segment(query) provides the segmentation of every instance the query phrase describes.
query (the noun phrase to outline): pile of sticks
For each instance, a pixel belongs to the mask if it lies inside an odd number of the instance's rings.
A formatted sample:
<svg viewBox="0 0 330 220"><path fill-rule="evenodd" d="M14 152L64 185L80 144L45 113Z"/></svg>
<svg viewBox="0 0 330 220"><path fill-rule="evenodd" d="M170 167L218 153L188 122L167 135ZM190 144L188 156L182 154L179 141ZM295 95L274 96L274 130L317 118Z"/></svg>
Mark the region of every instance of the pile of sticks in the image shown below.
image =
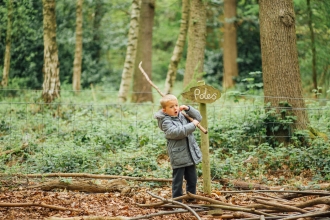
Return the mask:
<svg viewBox="0 0 330 220"><path fill-rule="evenodd" d="M165 199L148 192L152 196L161 200L161 202L152 204L138 204L138 206L145 207L179 208L174 211L175 213L184 212L191 212L197 219L201 219L196 212L207 212L207 215L217 216L222 219L247 219L251 220L256 219L281 219L285 220L298 219L314 219L317 217L321 217L330 216L330 193L326 191L303 191L259 190L247 190L245 191L222 191L222 193L249 193L250 204L242 206L235 205L227 203L214 199L189 193L186 195L170 200ZM189 205L174 200L187 200L188 199L193 199L196 201L205 201L201 203ZM313 196L313 199L305 199L300 197ZM295 202L295 198L301 198L298 200L304 202ZM277 194L279 196L270 195L267 193ZM167 214L173 214L172 210ZM161 212L164 216L167 213Z"/></svg>

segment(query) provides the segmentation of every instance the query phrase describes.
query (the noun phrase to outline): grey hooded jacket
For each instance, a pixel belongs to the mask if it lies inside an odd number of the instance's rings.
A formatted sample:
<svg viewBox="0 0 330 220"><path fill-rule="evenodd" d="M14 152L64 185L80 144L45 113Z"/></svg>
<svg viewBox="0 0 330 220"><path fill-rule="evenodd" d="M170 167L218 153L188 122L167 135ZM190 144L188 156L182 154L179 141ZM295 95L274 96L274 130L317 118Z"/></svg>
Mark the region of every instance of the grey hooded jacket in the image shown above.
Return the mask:
<svg viewBox="0 0 330 220"><path fill-rule="evenodd" d="M177 117L170 116L166 114L161 110L156 112L154 116L158 120L158 124L159 128L163 131L167 140L167 149L171 164L173 170L174 169L189 166L200 163L202 159L202 154L193 134L197 127L187 119L185 117L182 113L179 113ZM186 112L189 116L201 122L202 118L199 112L195 109L193 107L189 106L190 109Z"/></svg>

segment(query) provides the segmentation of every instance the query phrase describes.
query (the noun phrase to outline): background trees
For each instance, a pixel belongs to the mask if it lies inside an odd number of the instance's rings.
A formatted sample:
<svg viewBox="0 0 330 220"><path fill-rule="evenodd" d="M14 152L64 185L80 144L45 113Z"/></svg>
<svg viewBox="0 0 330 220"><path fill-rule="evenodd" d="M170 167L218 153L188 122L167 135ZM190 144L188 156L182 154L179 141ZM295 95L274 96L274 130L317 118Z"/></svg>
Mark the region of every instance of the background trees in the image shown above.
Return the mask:
<svg viewBox="0 0 330 220"><path fill-rule="evenodd" d="M92 84L105 85L107 89L118 90L125 59L132 1L128 0L114 0L110 1L98 0L96 1L84 1L83 10L83 23L84 23L81 85L83 90ZM11 61L8 82L8 88L22 88L41 89L43 79L42 75L43 57L42 19L42 5L34 1L23 0L13 2L11 45ZM235 89L243 89L248 85L243 79L251 77L248 73L261 70L261 58L259 36L259 23L258 18L259 6L256 0L237 0L237 17L236 21L237 33L237 60L239 75L235 80L236 85ZM173 0L158 0L154 18L152 46L152 75L153 81L163 84L174 47L179 35L181 18L181 1ZM206 38L204 68L206 82L222 90L223 74L223 51L220 45L220 41L224 36L223 10L224 6L222 1L207 1L206 11L207 21L207 34ZM57 0L56 5L57 40L59 57L60 77L62 85L71 87L75 46L75 21L76 1ZM315 34L316 68L318 87L322 87L324 92L329 87L329 61L327 57L330 48L324 46L329 40L329 1L319 0L311 0L310 5L312 16L311 22ZM296 27L298 54L304 93L307 96L314 87L311 83L312 59L310 29L308 25L307 0L294 0L294 9L296 13ZM3 74L6 33L7 29L6 25L0 25L0 78ZM183 50L182 57L177 69L177 80L182 81L184 72L187 53L187 44ZM2 24L7 24L8 16L7 0L0 5L0 17ZM262 75L254 77L254 83L262 83Z"/></svg>

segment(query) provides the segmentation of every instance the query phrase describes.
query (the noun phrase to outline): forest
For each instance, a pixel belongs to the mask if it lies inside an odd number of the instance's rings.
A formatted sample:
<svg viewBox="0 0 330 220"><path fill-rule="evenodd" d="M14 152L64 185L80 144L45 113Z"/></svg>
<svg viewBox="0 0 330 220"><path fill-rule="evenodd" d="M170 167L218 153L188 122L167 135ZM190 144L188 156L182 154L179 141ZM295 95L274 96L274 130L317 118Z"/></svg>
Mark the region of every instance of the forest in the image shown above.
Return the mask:
<svg viewBox="0 0 330 220"><path fill-rule="evenodd" d="M328 43L330 39L330 1L325 0L68 0L0 0L0 80L0 219L260 219L322 219L330 215L330 142L330 64ZM198 180L197 195L187 193L181 198L184 202L171 198L172 171L165 137L153 115L160 109L159 98L168 93L176 95L180 103L199 109L203 117L198 129L194 132L203 154L203 161L196 165ZM217 100L210 101L190 100L187 95L195 88L206 88L216 92ZM185 202L192 198L198 201L193 204Z"/></svg>

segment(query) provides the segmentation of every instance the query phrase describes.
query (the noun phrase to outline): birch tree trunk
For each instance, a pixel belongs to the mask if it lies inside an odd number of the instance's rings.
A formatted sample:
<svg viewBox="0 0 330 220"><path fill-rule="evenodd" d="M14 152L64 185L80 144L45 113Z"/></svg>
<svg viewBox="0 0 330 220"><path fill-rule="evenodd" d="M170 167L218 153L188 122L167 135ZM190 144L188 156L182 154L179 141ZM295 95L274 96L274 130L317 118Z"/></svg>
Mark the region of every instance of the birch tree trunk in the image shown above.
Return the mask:
<svg viewBox="0 0 330 220"><path fill-rule="evenodd" d="M223 58L224 72L223 85L223 89L232 88L235 84L234 78L238 76L237 53L237 32L235 23L236 21L236 9L237 5L236 0L224 0L224 33L223 38L224 36L223 49Z"/></svg>
<svg viewBox="0 0 330 220"><path fill-rule="evenodd" d="M82 10L83 4L83 0L76 0L77 5L76 6L76 38L75 53L73 65L73 76L72 85L73 89L76 93L80 91L81 87L81 80L82 60L82 55L83 27L83 15Z"/></svg>
<svg viewBox="0 0 330 220"><path fill-rule="evenodd" d="M259 3L260 9L259 13L260 25L261 49L262 55L262 63L265 103L270 103L272 107L280 109L280 102L286 102L291 106L293 115L297 117L297 120L293 127L299 129L305 129L307 124L309 123L304 103L302 89L296 44L295 19L293 4L292 0L279 0L275 1L271 0L260 0Z"/></svg>
<svg viewBox="0 0 330 220"><path fill-rule="evenodd" d="M139 63L142 61L143 70L144 69L148 75L149 79L152 80L151 74L152 72L152 33L154 20L155 6L155 0L142 0L141 2L139 24L139 31L136 55L136 58L134 63L133 86L133 92L131 100L134 103L149 102L147 101L153 102L152 90L151 86L143 75L140 71L138 67Z"/></svg>
<svg viewBox="0 0 330 220"><path fill-rule="evenodd" d="M12 0L9 0L8 5L7 29L6 34L6 41L4 59L4 64L2 80L1 85L5 89L8 85L9 72L10 68L11 48L11 35L12 17L12 10L13 12L12 4Z"/></svg>
<svg viewBox="0 0 330 220"><path fill-rule="evenodd" d="M189 84L193 77L195 71L199 73L203 72L204 58L204 53L206 42L206 8L205 4L203 0L191 0L190 5L188 35L188 50L183 83L185 88Z"/></svg>
<svg viewBox="0 0 330 220"><path fill-rule="evenodd" d="M139 28L140 6L140 0L133 0L132 3L132 7L130 25L127 48L124 66L122 74L122 78L119 91L118 97L118 101L121 102L126 102L129 90L131 85L135 62L137 42L138 38Z"/></svg>
<svg viewBox="0 0 330 220"><path fill-rule="evenodd" d="M177 68L182 56L182 54L186 41L188 28L189 16L189 0L182 0L182 6L181 15L182 13L181 22L179 36L176 42L175 46L170 62L165 83L165 94L173 93L172 92L173 86L175 82L177 73Z"/></svg>
<svg viewBox="0 0 330 220"><path fill-rule="evenodd" d="M43 32L44 44L44 57L43 76L44 76L42 97L46 103L50 103L56 98L60 97L60 88L59 71L58 50L56 40L56 25L55 4L55 0L43 0L43 28L44 34Z"/></svg>

